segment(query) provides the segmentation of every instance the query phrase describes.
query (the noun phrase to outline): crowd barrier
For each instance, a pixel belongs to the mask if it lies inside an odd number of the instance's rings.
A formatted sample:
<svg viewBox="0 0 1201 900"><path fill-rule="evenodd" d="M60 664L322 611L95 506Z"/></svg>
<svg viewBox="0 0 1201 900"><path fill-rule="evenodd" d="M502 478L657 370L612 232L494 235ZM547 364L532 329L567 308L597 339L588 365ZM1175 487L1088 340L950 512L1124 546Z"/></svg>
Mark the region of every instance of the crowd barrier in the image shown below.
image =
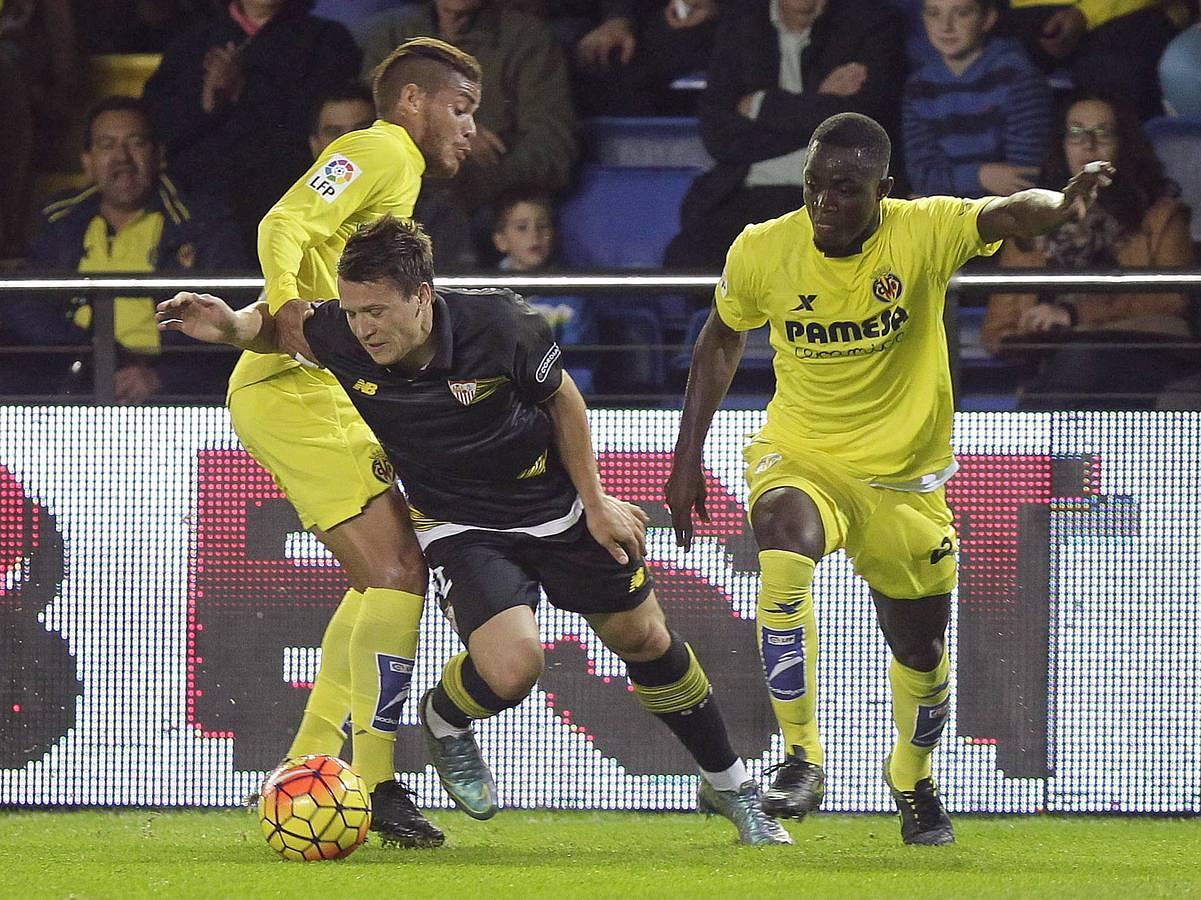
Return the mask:
<svg viewBox="0 0 1201 900"><path fill-rule="evenodd" d="M699 329L699 320L690 313L697 301L685 301L686 296L703 299L717 283L718 275L613 271L551 275L469 275L438 277L439 288L506 287L528 295L582 295L595 297L605 320L628 321L629 328L608 327L610 343L574 347L571 352L607 362L610 386L592 392L593 399L625 404L632 400L661 405L669 404L683 382L691 341ZM249 303L264 283L259 276L148 277L143 275L54 277L33 275L0 278L0 304L7 294L65 293L88 298L94 311L91 348L17 347L0 345L0 365L18 365L32 353L70 354L63 366L90 356L91 389L71 396L71 402L113 403L117 348L113 338L113 297L132 294L166 297L178 290L208 291ZM1169 270L1124 270L1119 273L1058 273L1001 270L982 273L960 272L951 279L945 317L953 380L958 386L961 366L980 366L981 347L971 346L961 354L961 327L971 337L979 328L979 309L960 317L960 305L979 307L990 293L1002 291L1189 292L1201 289L1201 272ZM752 333L743 367L748 373L769 373L771 351L765 335ZM1177 353L1201 350L1201 343L1188 339L1126 344L1162 352ZM188 344L171 348L170 353L231 353L227 349ZM649 299L645 309L627 302L639 296ZM198 402L195 396L167 397L167 401ZM762 392L767 381L763 377L753 383L753 392ZM1040 351L1054 346L1054 339L1038 342ZM987 359L985 365L1009 366L1006 361ZM22 389L22 401L38 396ZM1009 349L1020 351L1024 346L1012 342ZM212 388L213 399L220 397L220 388ZM666 334L676 334L674 342L665 340ZM4 334L0 307L0 340ZM1201 324L1201 313L1192 317Z"/></svg>

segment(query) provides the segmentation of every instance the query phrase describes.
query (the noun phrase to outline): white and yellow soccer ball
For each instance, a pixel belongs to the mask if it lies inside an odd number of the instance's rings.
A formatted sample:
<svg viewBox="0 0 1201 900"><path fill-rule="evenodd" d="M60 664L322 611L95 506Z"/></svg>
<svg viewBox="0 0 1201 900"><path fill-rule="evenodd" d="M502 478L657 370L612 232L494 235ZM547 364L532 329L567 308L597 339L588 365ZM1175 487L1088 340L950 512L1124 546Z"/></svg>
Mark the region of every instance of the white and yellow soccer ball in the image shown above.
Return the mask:
<svg viewBox="0 0 1201 900"><path fill-rule="evenodd" d="M312 861L338 859L347 856L364 843L371 821L370 798L364 782L345 762L331 756L313 755L287 761L268 776L261 791L258 809L262 831L269 845L285 859L292 861Z"/></svg>

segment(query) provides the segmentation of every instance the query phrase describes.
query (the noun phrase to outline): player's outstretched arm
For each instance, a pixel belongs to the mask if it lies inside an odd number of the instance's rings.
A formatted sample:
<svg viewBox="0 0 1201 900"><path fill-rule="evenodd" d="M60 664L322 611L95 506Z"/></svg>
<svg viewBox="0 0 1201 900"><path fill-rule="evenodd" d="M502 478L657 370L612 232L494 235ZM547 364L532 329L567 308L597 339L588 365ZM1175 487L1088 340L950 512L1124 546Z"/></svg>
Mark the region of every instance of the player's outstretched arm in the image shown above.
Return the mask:
<svg viewBox="0 0 1201 900"><path fill-rule="evenodd" d="M679 433L675 447L670 476L665 486L665 495L678 545L686 549L690 547L693 534L692 512L694 508L702 521L709 521L705 505L706 491L702 462L703 445L715 412L726 394L745 349L746 334L732 329L723 322L714 306L695 344L687 383Z"/></svg>
<svg viewBox="0 0 1201 900"><path fill-rule="evenodd" d="M1033 237L1050 231L1069 221L1081 219L1095 200L1100 189L1109 185L1116 170L1109 162L1099 161L1087 164L1083 170L1069 181L1062 192L1040 189L1024 190L1006 197L993 199L980 213L977 219L979 233L984 242L989 243L1013 237Z"/></svg>
<svg viewBox="0 0 1201 900"><path fill-rule="evenodd" d="M645 554L645 527L650 517L640 508L605 494L601 485L583 398L571 377L564 371L560 389L544 403L553 425L556 449L583 503L587 525L591 534L623 566L632 558L643 558Z"/></svg>
<svg viewBox="0 0 1201 900"><path fill-rule="evenodd" d="M279 352L274 319L269 312L264 301L236 311L231 308L220 298L213 295L188 292L179 292L172 298L158 303L155 317L159 330L180 332L203 342L228 344L242 349L262 353Z"/></svg>

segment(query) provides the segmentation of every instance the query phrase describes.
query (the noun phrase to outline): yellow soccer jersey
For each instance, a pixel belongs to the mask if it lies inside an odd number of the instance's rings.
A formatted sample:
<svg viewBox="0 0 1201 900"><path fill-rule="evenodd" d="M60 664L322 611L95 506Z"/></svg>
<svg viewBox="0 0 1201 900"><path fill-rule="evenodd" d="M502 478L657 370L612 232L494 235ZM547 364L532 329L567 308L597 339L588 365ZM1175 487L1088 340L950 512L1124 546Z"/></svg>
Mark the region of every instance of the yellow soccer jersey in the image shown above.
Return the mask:
<svg viewBox="0 0 1201 900"><path fill-rule="evenodd" d="M419 192L426 161L404 128L378 119L370 128L348 133L332 142L305 175L300 178L269 211L259 226L258 254L266 282L266 298L272 313L290 299L327 299L336 297L336 263L348 239L359 226L388 214L410 219ZM299 363L281 354L244 353L231 375L229 391L264 380Z"/></svg>
<svg viewBox="0 0 1201 900"><path fill-rule="evenodd" d="M731 247L715 297L718 314L726 325L742 332L769 323L777 386L761 436L799 453L820 451L840 461L854 476L903 486L950 466L953 400L942 316L948 282L954 271L975 255L992 255L1001 245L982 243L975 219L988 201L933 197L914 201L884 199L881 225L855 256L829 259L815 247L810 219L804 208L766 223L748 226Z"/></svg>

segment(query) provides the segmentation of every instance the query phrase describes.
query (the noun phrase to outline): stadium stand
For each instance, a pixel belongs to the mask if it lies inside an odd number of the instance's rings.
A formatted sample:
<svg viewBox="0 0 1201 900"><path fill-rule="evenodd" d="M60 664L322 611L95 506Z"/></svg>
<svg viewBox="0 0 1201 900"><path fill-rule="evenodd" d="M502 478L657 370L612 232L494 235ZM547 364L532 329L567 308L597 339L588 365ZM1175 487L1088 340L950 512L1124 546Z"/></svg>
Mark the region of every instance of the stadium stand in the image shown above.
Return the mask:
<svg viewBox="0 0 1201 900"><path fill-rule="evenodd" d="M564 201L560 209L561 257L565 267L581 269L656 269L661 267L664 249L679 227L679 207L684 193L701 170L698 166L640 166L588 163L582 166L575 190ZM655 348L664 343L664 329L682 328L678 300L610 296L597 305L601 340L607 344L625 343L647 348L622 354L609 354L597 373L598 385L607 383L618 392L647 387L658 390L665 384L666 368L662 351ZM637 157L632 139L625 144L627 157ZM608 145L615 154L621 140L613 138Z"/></svg>

